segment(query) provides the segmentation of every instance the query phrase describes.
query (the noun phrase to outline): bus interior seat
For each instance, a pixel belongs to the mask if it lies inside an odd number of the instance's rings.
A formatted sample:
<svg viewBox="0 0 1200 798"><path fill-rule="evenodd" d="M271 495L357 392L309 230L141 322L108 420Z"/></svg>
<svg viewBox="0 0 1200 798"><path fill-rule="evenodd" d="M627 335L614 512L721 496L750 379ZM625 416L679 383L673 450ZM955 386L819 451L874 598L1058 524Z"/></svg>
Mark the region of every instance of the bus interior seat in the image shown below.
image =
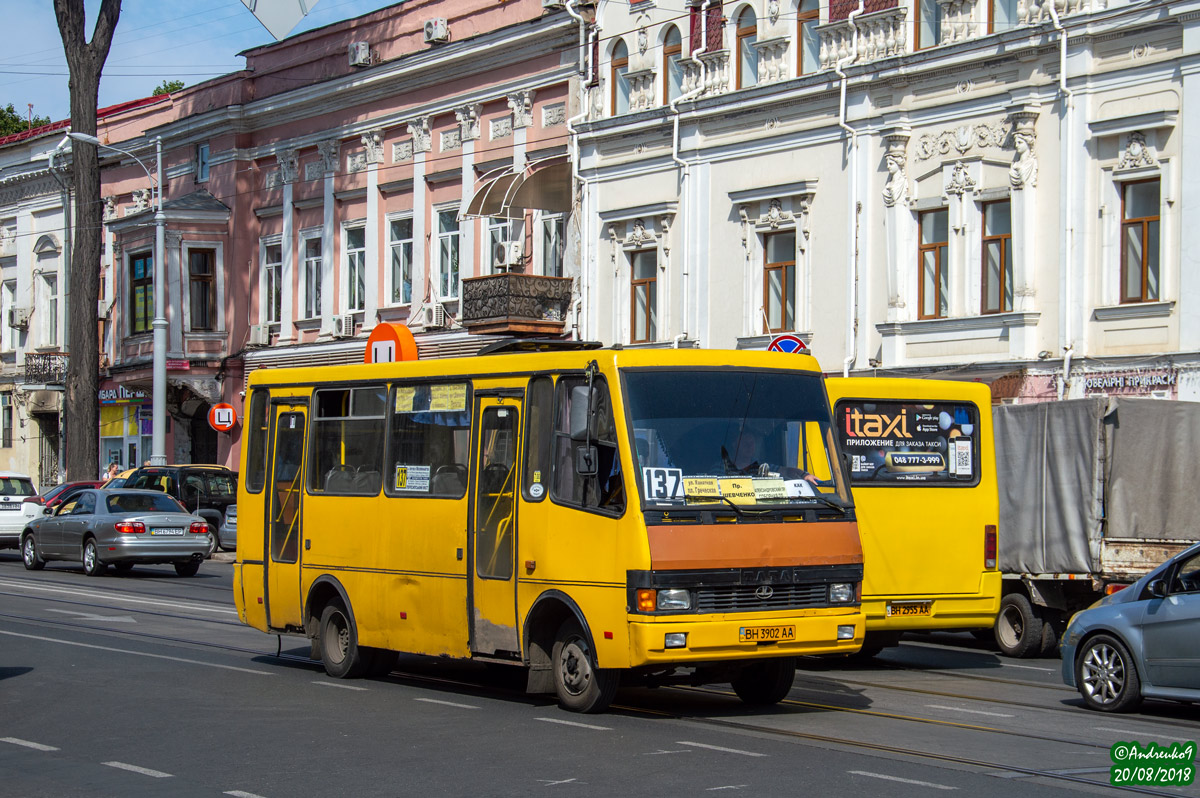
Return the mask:
<svg viewBox="0 0 1200 798"><path fill-rule="evenodd" d="M438 468L431 480L430 487L431 493L438 495L459 495L464 491L466 486L457 466L447 465Z"/></svg>
<svg viewBox="0 0 1200 798"><path fill-rule="evenodd" d="M380 487L381 479L381 473L377 470L364 469L359 471L354 475L351 488L357 492L378 492Z"/></svg>
<svg viewBox="0 0 1200 798"><path fill-rule="evenodd" d="M348 492L352 491L354 487L355 475L354 471L347 466L341 465L336 465L325 474L325 490L328 492Z"/></svg>

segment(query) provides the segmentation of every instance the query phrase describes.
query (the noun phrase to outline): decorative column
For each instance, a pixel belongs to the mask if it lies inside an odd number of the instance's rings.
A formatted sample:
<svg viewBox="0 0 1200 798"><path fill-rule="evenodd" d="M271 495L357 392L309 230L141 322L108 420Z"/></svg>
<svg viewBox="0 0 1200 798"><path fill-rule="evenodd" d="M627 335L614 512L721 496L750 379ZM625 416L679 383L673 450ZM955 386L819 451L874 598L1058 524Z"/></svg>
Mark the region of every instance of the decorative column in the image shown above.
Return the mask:
<svg viewBox="0 0 1200 798"><path fill-rule="evenodd" d="M366 150L367 203L366 224L364 230L365 252L365 268L364 283L365 289L362 333L369 333L376 324L380 290L380 276L381 272L379 238L381 232L379 208L378 169L384 158L383 129L373 129L361 138Z"/></svg>
<svg viewBox="0 0 1200 798"><path fill-rule="evenodd" d="M189 313L185 305L187 299L186 284L183 276L186 272L186 265L181 258L182 233L169 230L165 233L167 289L166 316L169 326L168 356L172 359L183 359L186 355L183 342L184 320L181 315L186 317ZM190 331L190 318L187 325Z"/></svg>
<svg viewBox="0 0 1200 798"><path fill-rule="evenodd" d="M281 267L281 319L279 343L290 343L296 341L295 330L293 325L295 296L294 283L296 268L293 193L293 184L297 178L298 168L298 152L294 149L285 149L276 153L278 172L267 176L267 188L271 187L274 180L282 184L282 244L281 249L283 260Z"/></svg>
<svg viewBox="0 0 1200 798"><path fill-rule="evenodd" d="M1011 113L1015 154L1009 173L1011 192L1011 221L1013 257L1012 274L1015 312L1027 312L1035 309L1036 290L1033 281L1037 219L1036 214L1036 191L1038 172L1038 163L1034 147L1036 140L1035 125L1038 115L1037 108L1024 107Z"/></svg>
<svg viewBox="0 0 1200 798"><path fill-rule="evenodd" d="M427 155L431 150L430 117L421 117L406 123L411 138L414 166L413 193L413 224L414 260L412 265L413 299L410 309L409 325L413 323L413 316L430 295L430 286L427 280L429 269L428 265L432 248L427 235L428 199L426 179Z"/></svg>
<svg viewBox="0 0 1200 798"><path fill-rule="evenodd" d="M957 243L949 246L949 268L947 293L948 315L955 318L967 315L967 292L969 281L967 275L968 251L967 206L972 200L968 197L964 199L964 194L972 194L978 182L966 166L959 160L951 168L950 176L945 187L945 193L949 199L948 213L951 235L957 237Z"/></svg>
<svg viewBox="0 0 1200 798"><path fill-rule="evenodd" d="M906 269L915 257L916 219L910 208L910 184L907 174L907 145L911 135L909 127L893 127L884 133L885 154L888 176L882 194L885 207L887 294L887 310L886 319L889 323L909 319L906 300L911 294L907 289L911 282L908 278Z"/></svg>

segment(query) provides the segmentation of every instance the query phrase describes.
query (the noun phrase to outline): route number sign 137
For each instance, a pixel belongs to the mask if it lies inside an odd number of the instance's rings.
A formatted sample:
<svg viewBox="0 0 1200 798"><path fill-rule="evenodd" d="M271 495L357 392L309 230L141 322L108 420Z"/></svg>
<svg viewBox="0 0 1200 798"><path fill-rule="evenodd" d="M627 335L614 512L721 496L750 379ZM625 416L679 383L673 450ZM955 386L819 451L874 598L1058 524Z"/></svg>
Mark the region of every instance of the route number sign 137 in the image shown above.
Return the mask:
<svg viewBox="0 0 1200 798"><path fill-rule="evenodd" d="M676 468L646 467L643 470L643 482L646 499L661 501L684 500L682 469Z"/></svg>

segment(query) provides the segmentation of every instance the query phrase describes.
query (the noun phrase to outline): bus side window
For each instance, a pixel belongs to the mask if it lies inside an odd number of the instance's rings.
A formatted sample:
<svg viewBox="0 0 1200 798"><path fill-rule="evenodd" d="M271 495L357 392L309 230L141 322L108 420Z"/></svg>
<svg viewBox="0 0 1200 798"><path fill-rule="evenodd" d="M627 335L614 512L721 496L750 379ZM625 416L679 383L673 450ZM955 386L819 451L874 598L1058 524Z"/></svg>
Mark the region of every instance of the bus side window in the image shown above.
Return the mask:
<svg viewBox="0 0 1200 798"><path fill-rule="evenodd" d="M245 480L247 490L252 493L259 493L265 486L268 437L268 392L260 389L252 392L246 422L249 433Z"/></svg>
<svg viewBox="0 0 1200 798"><path fill-rule="evenodd" d="M531 379L527 392L527 397L523 494L527 501L540 501L545 498L551 469L551 450L553 434L553 380L549 377L542 376Z"/></svg>
<svg viewBox="0 0 1200 798"><path fill-rule="evenodd" d="M588 440L574 440L571 435L571 418L572 388L587 384L580 378L565 378L558 381L555 406L554 457L553 481L555 498L561 503L618 514L624 511L625 497L615 425L606 382L600 377L594 383L596 398L591 444L596 447L598 459L596 476L582 476L576 473L577 450L588 445Z"/></svg>
<svg viewBox="0 0 1200 798"><path fill-rule="evenodd" d="M312 423L312 467L309 471L309 491L335 495L373 495L379 492L382 479L381 467L386 400L386 389L383 385L359 388L322 390L316 392L315 411Z"/></svg>
<svg viewBox="0 0 1200 798"><path fill-rule="evenodd" d="M426 496L445 498L463 498L467 489L471 416L470 409L470 386L467 382L442 384L396 385L393 390L388 429L388 461L390 469L386 485L389 495Z"/></svg>

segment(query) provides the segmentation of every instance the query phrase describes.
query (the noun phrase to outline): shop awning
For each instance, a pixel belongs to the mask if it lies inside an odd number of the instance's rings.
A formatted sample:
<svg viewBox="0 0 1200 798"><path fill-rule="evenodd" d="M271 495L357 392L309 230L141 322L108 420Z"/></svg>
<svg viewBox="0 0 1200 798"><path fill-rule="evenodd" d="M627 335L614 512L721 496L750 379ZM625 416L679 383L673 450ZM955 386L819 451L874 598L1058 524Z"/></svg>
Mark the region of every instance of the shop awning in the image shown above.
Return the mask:
<svg viewBox="0 0 1200 798"><path fill-rule="evenodd" d="M475 192L460 210L460 218L493 217L516 219L522 218L528 210L540 210L554 212L568 212L571 208L571 168L566 156L557 156L528 163L523 169L502 168L486 173L480 180Z"/></svg>

